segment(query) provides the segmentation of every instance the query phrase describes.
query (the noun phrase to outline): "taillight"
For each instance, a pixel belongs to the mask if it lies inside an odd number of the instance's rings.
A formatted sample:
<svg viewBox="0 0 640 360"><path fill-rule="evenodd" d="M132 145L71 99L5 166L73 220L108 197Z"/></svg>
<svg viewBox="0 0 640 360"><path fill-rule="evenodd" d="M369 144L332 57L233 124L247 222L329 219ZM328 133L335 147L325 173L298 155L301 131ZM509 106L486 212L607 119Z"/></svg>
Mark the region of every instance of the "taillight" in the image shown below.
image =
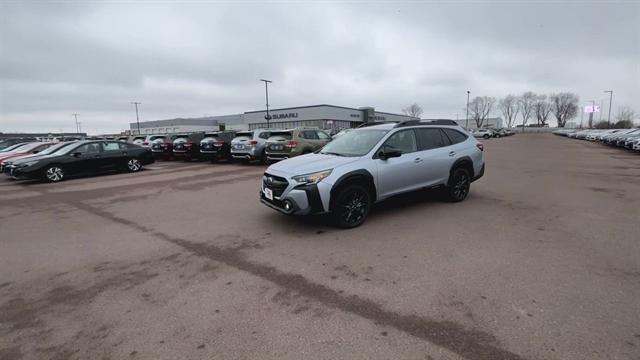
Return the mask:
<svg viewBox="0 0 640 360"><path fill-rule="evenodd" d="M222 147L224 145L224 141L217 141L219 142L215 142L213 145L216 147Z"/></svg>
<svg viewBox="0 0 640 360"><path fill-rule="evenodd" d="M194 143L190 140L184 143L184 145L188 147L191 147L193 144Z"/></svg>
<svg viewBox="0 0 640 360"><path fill-rule="evenodd" d="M288 147L293 148L297 146L298 142L294 140L290 140L290 142L289 140L285 146Z"/></svg>
<svg viewBox="0 0 640 360"><path fill-rule="evenodd" d="M484 147L482 143L477 143L476 145L479 150L482 151L484 150Z"/></svg>
<svg viewBox="0 0 640 360"><path fill-rule="evenodd" d="M255 140L248 141L248 144L254 146L255 144L256 146L258 142L256 140Z"/></svg>

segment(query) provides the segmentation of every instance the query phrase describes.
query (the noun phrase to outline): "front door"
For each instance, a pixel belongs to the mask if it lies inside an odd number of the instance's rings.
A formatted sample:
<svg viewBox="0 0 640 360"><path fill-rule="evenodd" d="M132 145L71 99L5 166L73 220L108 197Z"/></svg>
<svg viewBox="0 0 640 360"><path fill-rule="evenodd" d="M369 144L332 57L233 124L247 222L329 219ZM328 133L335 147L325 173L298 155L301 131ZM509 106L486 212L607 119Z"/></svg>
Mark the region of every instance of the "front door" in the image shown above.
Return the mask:
<svg viewBox="0 0 640 360"><path fill-rule="evenodd" d="M72 157L65 166L66 172L71 174L88 173L92 173L96 172L99 166L101 153L100 152L100 143L88 143L81 145L69 153Z"/></svg>
<svg viewBox="0 0 640 360"><path fill-rule="evenodd" d="M387 147L391 149L402 150L402 156L386 159L376 159L378 182L378 189L380 197L385 197L419 188L421 187L421 180L419 169L422 160L418 153L418 146L416 136L414 130L410 129L396 132L387 139L380 149Z"/></svg>

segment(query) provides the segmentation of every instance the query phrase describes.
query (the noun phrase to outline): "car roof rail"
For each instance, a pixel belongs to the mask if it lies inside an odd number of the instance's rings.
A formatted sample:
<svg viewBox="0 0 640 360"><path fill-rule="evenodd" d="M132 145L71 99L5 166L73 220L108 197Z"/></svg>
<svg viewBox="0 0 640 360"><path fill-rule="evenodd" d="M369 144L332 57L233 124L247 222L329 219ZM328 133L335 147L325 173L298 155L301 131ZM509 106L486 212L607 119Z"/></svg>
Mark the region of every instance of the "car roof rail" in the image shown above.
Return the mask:
<svg viewBox="0 0 640 360"><path fill-rule="evenodd" d="M459 126L459 124L453 120L445 119L436 119L432 120L409 120L403 121L397 124L394 128L402 127L411 126L426 125L424 126L435 125Z"/></svg>
<svg viewBox="0 0 640 360"><path fill-rule="evenodd" d="M357 126L356 128L362 128L372 126L387 124L394 123L399 123L399 121L384 121L380 122L375 122L367 123L363 123Z"/></svg>

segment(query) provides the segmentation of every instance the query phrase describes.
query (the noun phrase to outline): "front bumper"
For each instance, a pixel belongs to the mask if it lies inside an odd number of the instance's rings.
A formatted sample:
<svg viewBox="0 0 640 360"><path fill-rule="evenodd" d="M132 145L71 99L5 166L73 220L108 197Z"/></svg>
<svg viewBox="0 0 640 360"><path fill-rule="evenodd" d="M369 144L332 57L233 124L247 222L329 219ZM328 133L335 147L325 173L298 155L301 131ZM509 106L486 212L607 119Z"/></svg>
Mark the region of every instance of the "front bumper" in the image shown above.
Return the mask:
<svg viewBox="0 0 640 360"><path fill-rule="evenodd" d="M307 185L295 183L294 181L288 180L288 176L283 176L284 174L277 175L269 173L264 175L259 195L260 201L265 205L275 210L288 215L306 215L324 213L328 211L328 195L323 199L320 193L330 194L331 185L321 182L317 184ZM275 188L268 185L267 177L279 178L278 184ZM265 188L272 189L273 195L272 200L266 198L265 193ZM286 188L282 189L285 180L287 181Z"/></svg>

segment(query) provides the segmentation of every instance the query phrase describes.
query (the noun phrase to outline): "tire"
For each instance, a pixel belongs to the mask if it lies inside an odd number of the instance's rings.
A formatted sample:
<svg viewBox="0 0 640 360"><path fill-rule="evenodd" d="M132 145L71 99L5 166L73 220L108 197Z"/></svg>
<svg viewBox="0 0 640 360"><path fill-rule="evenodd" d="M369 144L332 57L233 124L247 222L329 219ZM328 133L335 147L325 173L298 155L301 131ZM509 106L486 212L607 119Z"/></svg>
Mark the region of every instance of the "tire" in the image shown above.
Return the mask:
<svg viewBox="0 0 640 360"><path fill-rule="evenodd" d="M44 169L43 173L43 177L45 181L50 182L59 182L63 180L65 176L65 175L64 171L62 167L58 165L49 165Z"/></svg>
<svg viewBox="0 0 640 360"><path fill-rule="evenodd" d="M471 181L471 177L467 169L460 167L454 169L449 180L449 183L446 189L447 200L451 202L459 202L464 200L467 196L469 192L470 188Z"/></svg>
<svg viewBox="0 0 640 360"><path fill-rule="evenodd" d="M128 172L138 172L142 170L142 164L138 158L131 158L129 159L128 159L126 164L126 168Z"/></svg>
<svg viewBox="0 0 640 360"><path fill-rule="evenodd" d="M486 134L484 135L483 136L484 139L488 139L491 137L487 134Z"/></svg>
<svg viewBox="0 0 640 360"><path fill-rule="evenodd" d="M366 219L371 208L371 196L368 190L363 186L356 184L347 186L339 191L332 206L332 215L337 226L344 229L354 228L361 225Z"/></svg>

